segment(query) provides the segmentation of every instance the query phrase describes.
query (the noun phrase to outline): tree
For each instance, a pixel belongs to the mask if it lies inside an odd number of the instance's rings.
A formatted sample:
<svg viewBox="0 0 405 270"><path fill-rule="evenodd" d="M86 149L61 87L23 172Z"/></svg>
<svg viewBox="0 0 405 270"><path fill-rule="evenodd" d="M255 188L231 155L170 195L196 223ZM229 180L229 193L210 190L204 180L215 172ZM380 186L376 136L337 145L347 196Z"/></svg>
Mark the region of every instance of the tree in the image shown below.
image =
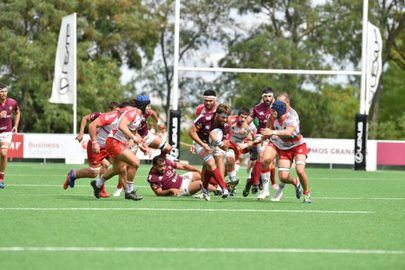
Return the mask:
<svg viewBox="0 0 405 270"><path fill-rule="evenodd" d="M153 14L153 4L132 0L110 1L106 0L92 1L88 0L78 1L5 0L0 3L0 20L0 80L10 84L10 94L19 101L22 113L21 129L25 132L71 132L71 106L50 104L48 100L51 90L56 44L62 17L73 12L78 12L78 116L94 111L105 111L108 101L115 100L120 101L126 96L134 93L126 93L119 80L121 75L120 66L125 63L134 68L141 68L140 53L151 59L158 38L156 30L160 22Z"/></svg>

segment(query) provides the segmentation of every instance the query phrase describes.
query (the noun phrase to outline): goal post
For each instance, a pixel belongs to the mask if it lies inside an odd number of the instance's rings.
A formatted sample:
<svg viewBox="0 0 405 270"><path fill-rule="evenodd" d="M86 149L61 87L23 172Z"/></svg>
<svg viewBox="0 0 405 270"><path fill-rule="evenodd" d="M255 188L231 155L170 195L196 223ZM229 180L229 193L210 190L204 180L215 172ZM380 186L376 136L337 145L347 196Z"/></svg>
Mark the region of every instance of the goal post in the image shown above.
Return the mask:
<svg viewBox="0 0 405 270"><path fill-rule="evenodd" d="M381 57L382 42L376 46L374 39L370 41L368 28L371 24L368 21L368 0L363 0L362 40L362 55L361 70L305 70L283 69L265 69L243 68L198 67L179 66L179 44L180 22L180 0L175 0L175 14L174 57L173 84L171 94L171 109L178 112L178 101L180 96L178 86L179 72L211 72L234 73L279 74L312 75L342 75L361 76L360 103L360 109L355 118L355 140L354 151L355 159L354 166L355 170L376 170L375 158L371 159L373 164L367 163L366 154L368 135L368 129L367 118L368 112L374 92L371 89L370 77L374 79L374 87L377 87L382 68L370 62L368 56L377 54L375 49L379 46L379 57ZM180 137L180 131L178 128L178 140ZM374 27L374 33L377 29L379 35L378 28ZM374 45L369 43L374 41ZM177 151L181 150L178 147ZM171 125L169 128L172 129Z"/></svg>

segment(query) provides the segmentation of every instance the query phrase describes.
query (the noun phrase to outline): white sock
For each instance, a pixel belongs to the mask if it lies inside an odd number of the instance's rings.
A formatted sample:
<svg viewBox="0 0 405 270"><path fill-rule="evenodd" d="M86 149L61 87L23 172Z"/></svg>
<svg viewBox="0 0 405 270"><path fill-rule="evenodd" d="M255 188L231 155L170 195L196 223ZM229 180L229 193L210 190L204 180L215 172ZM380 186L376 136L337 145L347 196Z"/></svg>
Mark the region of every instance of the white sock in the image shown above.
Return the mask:
<svg viewBox="0 0 405 270"><path fill-rule="evenodd" d="M236 170L231 171L233 172L228 172L228 175L230 182L234 182L236 179Z"/></svg>
<svg viewBox="0 0 405 270"><path fill-rule="evenodd" d="M99 189L103 184L104 186L105 181L102 177L100 179L99 177L96 181L96 185Z"/></svg>
<svg viewBox="0 0 405 270"><path fill-rule="evenodd" d="M269 186L270 176L270 172L265 172L267 173L261 173L262 184L263 186L263 190L268 191L269 191Z"/></svg>
<svg viewBox="0 0 405 270"><path fill-rule="evenodd" d="M131 193L134 189L134 183L132 182L127 182L126 185L125 192L127 193Z"/></svg>
<svg viewBox="0 0 405 270"><path fill-rule="evenodd" d="M236 163L235 166L235 171L237 175L237 171L238 172L240 168L240 164Z"/></svg>

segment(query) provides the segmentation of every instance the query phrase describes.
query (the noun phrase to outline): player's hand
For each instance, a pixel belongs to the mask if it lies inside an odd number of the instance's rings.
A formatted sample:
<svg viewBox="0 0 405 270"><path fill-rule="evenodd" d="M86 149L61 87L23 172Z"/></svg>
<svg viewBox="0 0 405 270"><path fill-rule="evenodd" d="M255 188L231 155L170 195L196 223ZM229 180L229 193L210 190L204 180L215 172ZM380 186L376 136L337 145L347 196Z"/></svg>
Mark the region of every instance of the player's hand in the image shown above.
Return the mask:
<svg viewBox="0 0 405 270"><path fill-rule="evenodd" d="M179 189L171 189L172 193L173 196L178 197L181 195L181 190Z"/></svg>
<svg viewBox="0 0 405 270"><path fill-rule="evenodd" d="M139 149L146 155L151 156L151 152L150 148L143 143L140 143L139 145Z"/></svg>
<svg viewBox="0 0 405 270"><path fill-rule="evenodd" d="M269 136L273 135L273 131L271 129L267 128L263 129L260 133L264 136Z"/></svg>
<svg viewBox="0 0 405 270"><path fill-rule="evenodd" d="M224 140L223 142L223 146L220 148L226 151L230 146L231 145L229 140Z"/></svg>
<svg viewBox="0 0 405 270"><path fill-rule="evenodd" d="M135 144L134 140L130 139L131 140L128 140L127 144L127 148L131 149Z"/></svg>
<svg viewBox="0 0 405 270"><path fill-rule="evenodd" d="M83 138L83 134L79 133L76 137L75 139L80 143L81 142Z"/></svg>
<svg viewBox="0 0 405 270"><path fill-rule="evenodd" d="M191 145L189 151L191 152L189 153L195 154L196 153L195 146L193 145Z"/></svg>
<svg viewBox="0 0 405 270"><path fill-rule="evenodd" d="M14 133L17 133L17 127L14 126L12 129L13 134Z"/></svg>
<svg viewBox="0 0 405 270"><path fill-rule="evenodd" d="M244 135L248 133L248 132L245 128L241 128L239 132L239 134Z"/></svg>
<svg viewBox="0 0 405 270"><path fill-rule="evenodd" d="M213 151L209 145L205 144L202 145L202 146L205 152L210 153L214 152Z"/></svg>
<svg viewBox="0 0 405 270"><path fill-rule="evenodd" d="M92 149L93 153L100 153L100 147L98 143L96 142L98 141L94 141L90 143L92 143Z"/></svg>

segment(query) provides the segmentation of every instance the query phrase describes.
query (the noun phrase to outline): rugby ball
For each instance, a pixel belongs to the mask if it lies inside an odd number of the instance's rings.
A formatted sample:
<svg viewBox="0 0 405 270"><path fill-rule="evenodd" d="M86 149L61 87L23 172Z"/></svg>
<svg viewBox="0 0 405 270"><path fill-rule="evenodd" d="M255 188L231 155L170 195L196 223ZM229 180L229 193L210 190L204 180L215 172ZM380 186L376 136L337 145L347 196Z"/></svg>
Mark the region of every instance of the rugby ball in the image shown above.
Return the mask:
<svg viewBox="0 0 405 270"><path fill-rule="evenodd" d="M209 142L210 146L217 147L217 146L221 146L223 143L222 144L223 137L223 133L221 129L219 128L217 128L210 131L209 136Z"/></svg>

